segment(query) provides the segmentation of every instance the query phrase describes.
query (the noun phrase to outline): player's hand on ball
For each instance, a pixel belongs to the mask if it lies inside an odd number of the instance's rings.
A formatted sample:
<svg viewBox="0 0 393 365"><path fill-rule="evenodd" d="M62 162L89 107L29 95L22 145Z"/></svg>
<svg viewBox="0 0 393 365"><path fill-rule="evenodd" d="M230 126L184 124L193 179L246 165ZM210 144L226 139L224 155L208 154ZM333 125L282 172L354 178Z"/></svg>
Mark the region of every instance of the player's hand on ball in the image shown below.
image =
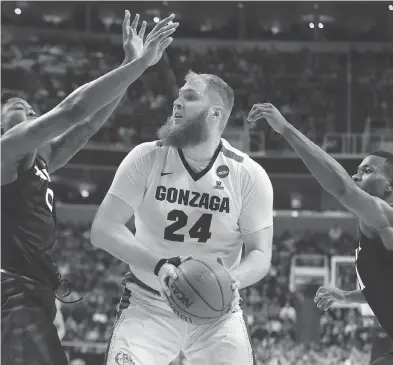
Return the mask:
<svg viewBox="0 0 393 365"><path fill-rule="evenodd" d="M146 61L149 67L156 64L161 58L166 48L172 43L173 39L170 35L174 33L179 24L176 22L172 22L175 15L173 14L168 17L164 19L155 26L151 32L147 35L145 44L143 49L142 56Z"/></svg>
<svg viewBox="0 0 393 365"><path fill-rule="evenodd" d="M128 63L141 56L143 51L143 39L145 34L146 26L146 21L143 22L138 34L137 29L140 17L139 14L136 14L133 21L130 26L130 13L127 9L125 15L122 26L123 47L125 54L125 59Z"/></svg>
<svg viewBox="0 0 393 365"><path fill-rule="evenodd" d="M314 299L314 302L316 302L318 308L323 308L325 312L326 311L331 307L334 302L343 303L347 302L343 291L339 289L335 288L320 287L318 290Z"/></svg>
<svg viewBox="0 0 393 365"><path fill-rule="evenodd" d="M255 104L252 108L246 120L250 123L257 121L259 119L264 118L274 130L278 133L282 134L286 128L289 124L285 118L282 115L278 109L269 103L264 103L260 104Z"/></svg>
<svg viewBox="0 0 393 365"><path fill-rule="evenodd" d="M166 296L170 296L171 294L170 290L168 286L168 281L170 277L174 280L178 279L177 278L177 274L176 272L177 266L174 265L170 263L165 263L160 269L158 273L158 277L161 287L160 293L163 299L166 300ZM180 257L179 263L178 265L188 260L192 259L192 256L183 256L185 257Z"/></svg>
<svg viewBox="0 0 393 365"><path fill-rule="evenodd" d="M229 271L229 273L232 278L232 288L233 292L234 292L232 301L230 307L229 307L227 312L232 312L241 310L240 309L240 305L242 301L242 299L239 292L240 285L239 281L233 279L233 278ZM225 266L222 258L218 256L217 261L217 262L223 266L225 269Z"/></svg>

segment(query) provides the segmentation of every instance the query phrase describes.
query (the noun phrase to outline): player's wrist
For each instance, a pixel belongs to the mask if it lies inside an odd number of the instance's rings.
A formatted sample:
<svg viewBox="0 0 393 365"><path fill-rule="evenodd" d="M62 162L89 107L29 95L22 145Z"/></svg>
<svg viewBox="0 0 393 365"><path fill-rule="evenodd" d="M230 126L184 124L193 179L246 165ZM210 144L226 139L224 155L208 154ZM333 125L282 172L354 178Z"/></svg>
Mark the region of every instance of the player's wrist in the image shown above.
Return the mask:
<svg viewBox="0 0 393 365"><path fill-rule="evenodd" d="M158 275L158 274L163 265L167 263L167 259L163 259L159 260L154 269L154 273L157 277Z"/></svg>
<svg viewBox="0 0 393 365"><path fill-rule="evenodd" d="M121 65L122 66L126 65L127 64L132 62L135 58L126 56L123 61Z"/></svg>
<svg viewBox="0 0 393 365"><path fill-rule="evenodd" d="M144 54L141 55L141 56L137 58L138 62L140 62L142 66L146 69L147 69L151 66L152 66L149 54L148 55Z"/></svg>
<svg viewBox="0 0 393 365"><path fill-rule="evenodd" d="M180 256L176 256L178 257L173 257L168 259L162 258L164 259L159 260L154 269L154 273L157 277L159 273L159 272L163 265L168 264L175 265L173 266L177 267L181 264L181 260Z"/></svg>
<svg viewBox="0 0 393 365"><path fill-rule="evenodd" d="M347 304L352 303L352 302L349 297L351 292L349 291L340 290L340 293L343 299L342 298L342 303L345 304Z"/></svg>

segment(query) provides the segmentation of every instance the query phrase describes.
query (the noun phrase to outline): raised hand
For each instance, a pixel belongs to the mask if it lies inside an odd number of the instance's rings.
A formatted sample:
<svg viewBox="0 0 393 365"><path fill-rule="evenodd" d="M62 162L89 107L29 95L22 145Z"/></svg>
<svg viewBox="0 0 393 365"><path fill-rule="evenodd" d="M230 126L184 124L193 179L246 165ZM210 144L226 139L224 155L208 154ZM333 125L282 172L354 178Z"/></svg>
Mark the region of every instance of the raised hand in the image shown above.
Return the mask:
<svg viewBox="0 0 393 365"><path fill-rule="evenodd" d="M339 289L335 288L320 287L318 290L314 299L314 302L316 302L318 308L323 308L325 312L326 311L334 304L334 302L342 303L346 303L346 299L343 291Z"/></svg>
<svg viewBox="0 0 393 365"><path fill-rule="evenodd" d="M249 123L257 121L259 119L264 118L276 132L282 134L285 130L286 126L289 124L276 107L275 107L270 103L263 103L261 104L255 104L252 108L247 118L247 120Z"/></svg>
<svg viewBox="0 0 393 365"><path fill-rule="evenodd" d="M128 62L140 57L142 54L144 42L143 41L146 29L146 21L143 21L140 29L137 35L137 29L140 17L139 14L136 14L132 23L130 27L130 12L126 9L125 14L122 26L123 47L125 54L125 60Z"/></svg>
<svg viewBox="0 0 393 365"><path fill-rule="evenodd" d="M166 48L172 43L173 39L170 35L174 33L179 24L180 23L171 23L175 16L174 13L168 17L164 19L155 26L151 32L147 35L141 58L142 57L145 59L149 66L156 64L161 58Z"/></svg>

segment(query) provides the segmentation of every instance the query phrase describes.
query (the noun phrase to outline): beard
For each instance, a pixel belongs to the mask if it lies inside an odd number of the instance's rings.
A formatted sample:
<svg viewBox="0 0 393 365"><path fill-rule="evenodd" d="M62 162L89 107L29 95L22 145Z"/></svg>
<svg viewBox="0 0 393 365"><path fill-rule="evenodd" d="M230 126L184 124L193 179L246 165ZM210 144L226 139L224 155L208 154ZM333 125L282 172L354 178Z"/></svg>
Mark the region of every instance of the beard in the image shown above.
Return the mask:
<svg viewBox="0 0 393 365"><path fill-rule="evenodd" d="M208 140L209 134L207 126L207 117L208 111L206 110L191 119L185 120L179 124L175 124L173 117L169 117L166 123L158 129L157 134L159 139L163 141L165 145L172 146L176 148L181 148L194 147Z"/></svg>

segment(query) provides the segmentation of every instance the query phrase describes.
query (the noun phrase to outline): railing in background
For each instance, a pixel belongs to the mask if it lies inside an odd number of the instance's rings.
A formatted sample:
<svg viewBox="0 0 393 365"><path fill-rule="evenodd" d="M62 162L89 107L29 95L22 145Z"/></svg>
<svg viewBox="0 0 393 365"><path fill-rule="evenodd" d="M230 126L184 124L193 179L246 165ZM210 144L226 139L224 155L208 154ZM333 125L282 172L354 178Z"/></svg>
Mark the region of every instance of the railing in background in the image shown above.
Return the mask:
<svg viewBox="0 0 393 365"><path fill-rule="evenodd" d="M337 156L339 155L348 156L352 155L357 156L366 154L379 149L389 150L393 151L393 131L386 129L381 133L371 133L367 131L362 133L327 133L323 136L322 149L331 154ZM268 149L266 145L266 134L262 131L257 131L246 127L243 129L233 129L224 133L224 137L236 148L237 148L253 157L258 157L277 154L282 155L296 155L291 149L283 150Z"/></svg>
<svg viewBox="0 0 393 365"><path fill-rule="evenodd" d="M332 155L355 156L364 155L378 149L393 151L393 133L388 130L382 133L327 133L323 136L321 148ZM281 149L267 149L266 136L264 132L246 128L232 128L224 132L223 137L234 147L248 154L253 157L260 157L268 155L276 155L284 156L297 155L290 149L283 150ZM86 149L99 151L128 152L135 146L124 146L105 143L89 142Z"/></svg>
<svg viewBox="0 0 393 365"><path fill-rule="evenodd" d="M351 155L361 155L366 154L378 149L393 150L393 132L382 134L373 134L364 132L366 133L327 133L324 137L322 147L326 152L334 154Z"/></svg>

